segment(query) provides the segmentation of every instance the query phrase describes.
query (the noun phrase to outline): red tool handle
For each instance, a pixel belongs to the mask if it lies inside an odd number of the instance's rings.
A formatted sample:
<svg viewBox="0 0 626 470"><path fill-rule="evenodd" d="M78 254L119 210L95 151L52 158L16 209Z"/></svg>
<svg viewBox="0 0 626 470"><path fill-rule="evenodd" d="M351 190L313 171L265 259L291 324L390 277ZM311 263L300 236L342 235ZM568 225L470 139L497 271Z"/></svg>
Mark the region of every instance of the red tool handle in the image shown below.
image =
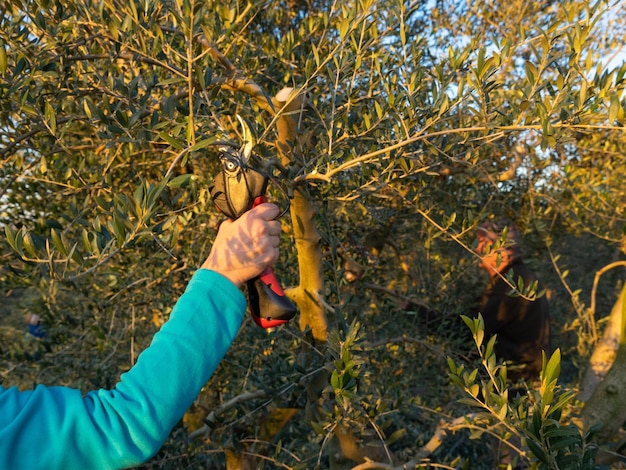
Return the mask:
<svg viewBox="0 0 626 470"><path fill-rule="evenodd" d="M268 267L258 276L250 280L247 284L251 312L254 322L263 328L272 328L281 325L285 323L295 316L297 309L295 305L285 295L271 267ZM265 195L257 197L254 201L252 208L267 201Z"/></svg>

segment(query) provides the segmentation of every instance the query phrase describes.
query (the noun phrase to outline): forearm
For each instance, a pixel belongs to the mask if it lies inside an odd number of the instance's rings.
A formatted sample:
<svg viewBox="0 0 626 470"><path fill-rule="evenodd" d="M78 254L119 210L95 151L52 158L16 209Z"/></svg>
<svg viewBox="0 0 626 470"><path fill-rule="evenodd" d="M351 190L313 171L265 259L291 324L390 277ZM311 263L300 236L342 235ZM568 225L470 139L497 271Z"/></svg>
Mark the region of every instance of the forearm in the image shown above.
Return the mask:
<svg viewBox="0 0 626 470"><path fill-rule="evenodd" d="M77 391L59 387L39 387L31 392L18 392L14 389L0 391L0 468L117 468L138 464L156 453L173 427L193 401L221 360L238 332L245 309L245 298L232 283L216 273L200 269L193 277L185 293L176 304L170 319L155 336L151 345L139 357L134 367L122 376L114 390L100 390L88 393L83 399Z"/></svg>

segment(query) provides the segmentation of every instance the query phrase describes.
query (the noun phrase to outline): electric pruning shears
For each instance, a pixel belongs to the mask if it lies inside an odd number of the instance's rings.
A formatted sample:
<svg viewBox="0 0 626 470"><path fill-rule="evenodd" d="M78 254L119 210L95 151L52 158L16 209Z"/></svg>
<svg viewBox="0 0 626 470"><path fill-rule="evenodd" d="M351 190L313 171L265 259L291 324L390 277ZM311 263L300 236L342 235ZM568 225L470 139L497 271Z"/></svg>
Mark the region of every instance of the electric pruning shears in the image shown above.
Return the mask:
<svg viewBox="0 0 626 470"><path fill-rule="evenodd" d="M269 179L267 175L248 166L254 143L252 135L244 120L237 116L243 129L243 144L240 148L229 142L218 142L220 153L220 157L223 167L209 186L209 191L217 208L230 219L236 219L252 208L266 201L266 192ZM296 315L297 309L293 302L285 295L271 267L267 267L259 276L248 281L247 288L252 317L256 324L263 328L269 329L284 324Z"/></svg>

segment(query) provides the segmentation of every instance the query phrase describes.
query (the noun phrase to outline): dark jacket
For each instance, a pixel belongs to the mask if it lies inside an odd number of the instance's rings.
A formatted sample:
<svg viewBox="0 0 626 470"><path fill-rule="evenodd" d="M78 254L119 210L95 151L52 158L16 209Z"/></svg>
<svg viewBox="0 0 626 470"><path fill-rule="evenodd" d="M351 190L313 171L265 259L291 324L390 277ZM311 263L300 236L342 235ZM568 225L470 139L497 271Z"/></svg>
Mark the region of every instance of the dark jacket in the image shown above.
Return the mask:
<svg viewBox="0 0 626 470"><path fill-rule="evenodd" d="M499 276L492 278L480 296L480 304L478 310L483 316L485 324L485 336L488 338L497 333L495 349L497 357L506 361L512 365L507 369L509 379L515 381L520 378L531 380L537 379L541 370L543 350L548 356L551 352L550 345L549 308L545 295L531 302L519 296L515 297L507 294L511 291L510 285ZM516 259L503 274L505 278L513 274L513 283L517 286L517 281L520 276L524 279L524 287L537 280L536 275L525 265L521 259ZM537 292L543 290L540 283Z"/></svg>

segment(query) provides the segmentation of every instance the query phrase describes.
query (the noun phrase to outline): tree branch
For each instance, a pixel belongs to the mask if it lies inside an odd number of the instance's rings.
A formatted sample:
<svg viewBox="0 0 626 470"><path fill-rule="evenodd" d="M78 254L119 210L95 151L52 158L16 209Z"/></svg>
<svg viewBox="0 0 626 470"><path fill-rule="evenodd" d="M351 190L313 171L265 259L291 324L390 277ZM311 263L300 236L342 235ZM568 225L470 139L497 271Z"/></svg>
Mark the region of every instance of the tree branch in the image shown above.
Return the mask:
<svg viewBox="0 0 626 470"><path fill-rule="evenodd" d="M353 167L358 166L375 160L379 156L404 147L437 136L473 132L497 131L502 134L513 132L520 132L530 130L534 130L538 131L542 129L542 125L535 125L509 126L498 126L494 127L478 126L454 129L449 129L428 133L419 133L395 143L360 156L341 164L334 168L330 169L324 173L319 173L315 171L308 174L299 176L295 180L296 182L306 180L316 180L328 182L337 174ZM585 125L573 125L565 123L555 123L552 127L556 129L585 130L610 130L623 131L623 128L615 126ZM506 172L504 172L499 178L506 178ZM489 137L493 137L492 133Z"/></svg>
<svg viewBox="0 0 626 470"><path fill-rule="evenodd" d="M245 93L252 97L262 109L268 112L273 116L276 115L276 111L271 100L261 87L251 79L245 78L226 56L222 53L212 44L208 40L204 35L200 35L197 40L201 45L225 70L228 76L225 78L218 77L213 80L212 84L234 91L240 91Z"/></svg>
<svg viewBox="0 0 626 470"><path fill-rule="evenodd" d="M605 266L596 272L591 293L590 314L591 319L593 319L596 312L596 295L600 277L605 273L610 270L619 266L623 266L626 267L626 261L616 261ZM593 321L594 331L594 337L596 336L595 331L595 321Z"/></svg>
<svg viewBox="0 0 626 470"><path fill-rule="evenodd" d="M218 420L218 416L244 402L256 399L268 397L268 392L264 390L256 390L256 391L244 393L237 396L226 402L212 411L204 420L207 424L189 434L189 438L192 439L210 432L216 425Z"/></svg>

